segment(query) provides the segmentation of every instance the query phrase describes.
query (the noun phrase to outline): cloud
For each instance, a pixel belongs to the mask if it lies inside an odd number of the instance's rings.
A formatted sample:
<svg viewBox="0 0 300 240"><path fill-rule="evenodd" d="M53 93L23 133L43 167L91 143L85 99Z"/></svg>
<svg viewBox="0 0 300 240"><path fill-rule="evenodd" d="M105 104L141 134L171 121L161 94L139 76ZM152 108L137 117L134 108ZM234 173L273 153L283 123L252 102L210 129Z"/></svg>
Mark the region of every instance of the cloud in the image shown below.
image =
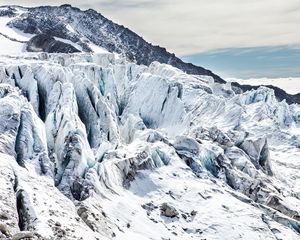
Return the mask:
<svg viewBox="0 0 300 240"><path fill-rule="evenodd" d="M93 4L89 3L88 5L90 5L92 7L103 7L105 8L114 10L125 9L134 8L132 9L151 7L159 5L159 1L153 0L129 0L125 1L115 0L103 0L101 1L95 1L95 3Z"/></svg>
<svg viewBox="0 0 300 240"><path fill-rule="evenodd" d="M275 47L265 47L243 48L222 49L222 51L214 51L196 54L188 56L182 57L182 60L206 67L225 78L229 77L244 78L279 77L300 77L300 48L285 46L277 46Z"/></svg>
<svg viewBox="0 0 300 240"><path fill-rule="evenodd" d="M51 1L21 0L17 1L11 0L10 4L40 5L69 3L84 8L94 8L112 20L128 27L152 43L167 47L167 49L180 55L184 55L216 49L242 47L270 46L285 45L293 45L300 44L299 31L298 31L300 19L300 4L299 0L226 0L219 1L207 0L102 0L83 1L81 0L73 1ZM0 1L0 4L7 4L7 1Z"/></svg>

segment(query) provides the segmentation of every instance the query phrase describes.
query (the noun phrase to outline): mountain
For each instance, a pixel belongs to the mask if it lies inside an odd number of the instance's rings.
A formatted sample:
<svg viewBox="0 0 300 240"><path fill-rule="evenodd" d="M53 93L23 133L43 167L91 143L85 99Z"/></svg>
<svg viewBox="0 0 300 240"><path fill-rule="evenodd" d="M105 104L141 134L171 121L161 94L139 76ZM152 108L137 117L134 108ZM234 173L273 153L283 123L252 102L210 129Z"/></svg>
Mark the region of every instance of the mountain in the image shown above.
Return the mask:
<svg viewBox="0 0 300 240"><path fill-rule="evenodd" d="M130 60L140 64L148 65L154 61L158 61L162 63L167 63L180 69L190 74L213 76L220 83L225 81L208 70L191 64L185 63L174 55L166 51L166 49L158 46L154 46L147 42L141 37L130 30L111 21L99 13L91 9L83 11L70 5L63 5L59 7L44 6L33 8L11 7L2 11L1 16L9 16L14 18L8 25L21 31L28 34L46 34L50 36L68 40L78 45L78 50L85 52L91 52L93 51L89 43L97 45L106 49L110 52L115 52L119 54L123 54ZM33 42L30 42L28 50L32 50L34 46Z"/></svg>
<svg viewBox="0 0 300 240"><path fill-rule="evenodd" d="M277 100L273 89L262 87L244 92L237 92L231 85L217 82L212 75L190 74L173 66L155 61L143 66L135 59L130 59L130 50L118 52L91 40L88 34L98 28L99 15L91 10L83 12L67 6L26 9L18 7L2 7L0 13L2 26L8 24L12 28L3 28L0 40L13 42L9 51L16 49L16 53L0 55L0 239L88 239L152 239L156 240L171 239L229 239L300 239L300 181L299 174L300 158L300 105ZM119 38L118 31L107 27L113 25L104 21L107 37L113 46ZM37 51L61 51L64 53L30 52L17 53L29 47ZM53 29L50 17L57 20L57 28ZM85 17L87 12L96 18ZM59 34L54 36L50 29Z"/></svg>
<svg viewBox="0 0 300 240"><path fill-rule="evenodd" d="M103 50L124 55L128 60L133 61L140 65L142 64L148 66L154 61L171 65L189 74L200 75L205 75L213 77L216 82L225 83L225 80L208 70L190 63L186 63L165 49L158 46L154 46L127 28L111 21L96 11L91 9L84 11L67 4L58 7L48 6L44 6L32 8L26 8L18 6L10 6L0 9L0 16L11 18L6 22L8 27L14 29L20 34L31 37L26 39L23 35L20 40L11 37L0 32L0 36L8 37L9 40L21 43L26 46L18 48L31 52L47 52L52 53L59 52L63 53L86 52L98 52ZM279 101L286 99L287 103L300 103L300 93L296 95L289 94L282 90L269 84L270 88L274 89L275 95ZM245 91L258 87L247 85L241 85L237 83L233 83L235 92Z"/></svg>

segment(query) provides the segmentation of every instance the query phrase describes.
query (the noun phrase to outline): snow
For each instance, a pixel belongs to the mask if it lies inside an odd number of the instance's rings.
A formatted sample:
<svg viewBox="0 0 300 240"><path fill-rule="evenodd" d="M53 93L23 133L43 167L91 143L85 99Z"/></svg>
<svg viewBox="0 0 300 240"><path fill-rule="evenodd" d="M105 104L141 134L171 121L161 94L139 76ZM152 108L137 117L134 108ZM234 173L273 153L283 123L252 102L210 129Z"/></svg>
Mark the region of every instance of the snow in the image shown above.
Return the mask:
<svg viewBox="0 0 300 240"><path fill-rule="evenodd" d="M274 239L273 235L269 230L265 223L261 221L260 217L263 212L249 205L238 200L231 194L231 190L209 180L195 178L190 170L186 169L183 164L175 166L167 166L154 171L148 171L142 172L138 175L136 180L132 185L129 192L122 192L113 201L107 200L103 203L104 208L109 215L114 218L122 231L116 235L116 239L148 239L159 240L163 236L167 239L223 239L227 240L236 239L261 239L262 235L266 239ZM197 212L196 216L186 219L182 218L169 219L162 216L159 209L155 209L147 215L141 205L151 203L159 207L162 203L166 202L174 206L180 213L187 215L193 211ZM288 239L298 239L296 234L286 229L287 231L285 237ZM127 233L127 225L129 222L131 233Z"/></svg>
<svg viewBox="0 0 300 240"><path fill-rule="evenodd" d="M88 42L88 45L94 53L98 54L99 53L110 53L107 50L90 42L89 44ZM69 40L57 37L54 37L56 40L69 44L73 46L77 49L81 51L82 51L82 47L80 45L73 42ZM71 27L70 25L67 26ZM68 30L72 31L69 29L68 29Z"/></svg>
<svg viewBox="0 0 300 240"><path fill-rule="evenodd" d="M73 46L80 51L82 51L82 47L79 45L69 40L57 37L53 37L55 38L55 40L63 42L69 44Z"/></svg>
<svg viewBox="0 0 300 240"><path fill-rule="evenodd" d="M55 234L60 231L58 225L55 229L55 224L59 223L66 228L70 228L67 233L68 239L78 238L83 237L81 238L95 239L96 235L86 226L82 220L77 220L73 217L71 217L76 211L75 207L71 200L67 199L58 189L54 187L52 179L38 175L33 171L18 167L12 156L8 156L1 153L0 155L1 159L0 165L1 169L8 166L14 169L16 176L18 176L18 185L16 191L21 190L25 192L28 201L27 210L34 219L35 217L35 228L38 234L41 234L46 239L50 239ZM51 220L49 222L49 216L51 216ZM106 239L103 235L101 239Z"/></svg>
<svg viewBox="0 0 300 240"><path fill-rule="evenodd" d="M66 27L69 31L74 33L75 31L71 25L69 24L67 24Z"/></svg>
<svg viewBox="0 0 300 240"><path fill-rule="evenodd" d="M266 85L272 85L280 88L286 91L287 93L292 94L296 94L300 93L300 78L296 77L291 77L287 78L257 78L245 79L241 79L233 78L227 79L227 81L232 82L237 82L240 84L246 84L255 86Z"/></svg>
<svg viewBox="0 0 300 240"><path fill-rule="evenodd" d="M24 41L28 41L33 35L24 33L19 30L15 28L10 28L7 24L15 18L11 18L3 16L1 17L0 18L0 55L18 55L24 52L25 46ZM17 14L19 15L23 13L22 9L18 8L17 10Z"/></svg>
<svg viewBox="0 0 300 240"><path fill-rule="evenodd" d="M0 33L1 33L19 41L27 41L34 36L31 34L24 33L19 30L14 28L10 28L7 24L11 21L13 20L13 18L5 17L0 17Z"/></svg>
<svg viewBox="0 0 300 240"><path fill-rule="evenodd" d="M197 239L258 239L299 239L300 230L300 190L299 185L300 105L277 101L273 90L263 87L236 95L229 84L217 84L211 77L189 75L169 65L153 62L149 66L137 65L126 60L121 54L111 53L82 38L95 53L58 54L36 53L23 53L24 45L0 35L0 162L0 211L7 214L7 218L0 218L0 226L7 226L12 235L25 231L38 234L44 239ZM256 84L266 83L281 87L291 93L299 92L297 78L291 79L268 79L236 80L243 83ZM7 27L7 23L14 18L0 17L1 33L21 41L27 41L31 36ZM170 206L178 212L177 217L167 217L161 205ZM70 33L76 33L80 26L76 21L65 26ZM56 38L81 50L80 45L66 39ZM0 231L0 238L7 238L6 233ZM16 8L19 15L26 10Z"/></svg>
<svg viewBox="0 0 300 240"><path fill-rule="evenodd" d="M99 46L95 44L90 42L88 45L92 50L94 53L108 53L108 51L106 49Z"/></svg>
<svg viewBox="0 0 300 240"><path fill-rule="evenodd" d="M0 36L0 55L18 55L24 51L24 48L25 44L23 43L16 42L12 41L5 37L1 35Z"/></svg>
<svg viewBox="0 0 300 240"><path fill-rule="evenodd" d="M298 170L299 166L300 126L300 105L277 101L273 90L263 87L240 94L235 94L229 84L224 85L215 83L209 77L188 75L173 67L155 62L148 67L128 62L121 56L106 52L95 54L55 54L39 53L0 57L0 142L2 178L1 183L6 184L10 182L9 175L19 179L17 193L12 188L0 187L0 193L5 196L8 192L12 198L6 198L0 207L9 211L13 234L19 231L14 214L16 198L23 197L24 212L28 217L23 219L24 230L37 232L45 239L55 238L64 233L66 239L113 239L169 239L291 239L299 239L299 218L300 195ZM160 208L164 203L175 208L179 215L172 218L166 216Z"/></svg>

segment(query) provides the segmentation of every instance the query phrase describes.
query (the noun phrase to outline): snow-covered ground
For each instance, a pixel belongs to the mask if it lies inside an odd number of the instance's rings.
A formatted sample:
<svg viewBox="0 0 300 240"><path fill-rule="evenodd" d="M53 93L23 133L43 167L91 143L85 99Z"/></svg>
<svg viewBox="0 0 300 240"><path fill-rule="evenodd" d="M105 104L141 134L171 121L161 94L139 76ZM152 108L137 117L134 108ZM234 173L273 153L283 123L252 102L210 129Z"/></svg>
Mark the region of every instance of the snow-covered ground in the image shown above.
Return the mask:
<svg viewBox="0 0 300 240"><path fill-rule="evenodd" d="M14 55L19 54L25 51L25 45L23 42L27 41L34 35L24 33L19 30L15 28L12 28L7 25L14 17L10 17L2 16L0 18L0 55ZM23 13L22 9L18 9L16 17ZM5 8L0 8L0 10L3 9Z"/></svg>
<svg viewBox="0 0 300 240"><path fill-rule="evenodd" d="M16 55L21 53L24 52L25 44L17 42L12 41L5 37L1 35L0 36L0 55Z"/></svg>
<svg viewBox="0 0 300 240"><path fill-rule="evenodd" d="M272 85L280 88L286 91L287 93L292 94L296 94L300 93L300 77L290 77L286 78L258 78L244 79L232 78L226 79L227 81L232 82L237 82L241 84L254 85L252 86L268 85Z"/></svg>
<svg viewBox="0 0 300 240"><path fill-rule="evenodd" d="M109 53L107 50L94 44L90 42L88 45L92 50L94 53Z"/></svg>
<svg viewBox="0 0 300 240"><path fill-rule="evenodd" d="M120 196L114 197L114 201L108 200L103 202L104 209L107 209L107 214L113 218L121 230L116 239L141 239L145 240L150 239L161 239L162 236L167 239L181 240L200 239L230 240L235 239L246 239L253 240L270 239L275 239L273 234L266 223L262 221L263 211L238 199L230 188L226 187L221 181L217 180L195 178L193 172L182 164L177 164L160 168L160 169L152 171L144 171L138 174L130 189L130 192L121 192ZM277 235L278 239L292 239L296 240L300 237L297 234L285 227L272 222L273 226L281 232ZM167 203L176 208L179 213L179 218L168 218L164 216L159 208L163 203ZM142 207L147 206L156 206L156 208L147 211ZM245 196L237 194L243 199ZM245 200L251 202L250 198Z"/></svg>

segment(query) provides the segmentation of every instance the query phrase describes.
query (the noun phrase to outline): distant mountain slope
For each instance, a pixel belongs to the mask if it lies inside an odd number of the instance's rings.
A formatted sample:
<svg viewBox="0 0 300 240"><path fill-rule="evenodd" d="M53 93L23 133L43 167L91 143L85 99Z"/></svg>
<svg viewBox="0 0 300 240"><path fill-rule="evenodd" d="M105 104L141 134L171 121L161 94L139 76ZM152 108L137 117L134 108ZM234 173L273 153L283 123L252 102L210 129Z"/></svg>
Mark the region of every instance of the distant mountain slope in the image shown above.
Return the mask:
<svg viewBox="0 0 300 240"><path fill-rule="evenodd" d="M0 31L0 39L5 40L5 46L0 47L1 52L7 53L7 39L11 40L12 44L9 50L15 53L19 51L30 51L63 52L67 53L80 51L85 52L101 52L105 51L114 52L125 56L128 60L148 66L154 61L169 64L189 74L196 75L205 75L213 77L216 82L221 83L226 83L223 79L209 70L192 64L184 62L173 54L169 52L164 48L150 44L137 34L125 27L117 24L113 22L94 10L91 9L83 11L70 5L64 5L60 6L45 6L30 8L26 8L18 6L6 6L0 7L0 18L6 21L0 21L2 27ZM272 86L268 86L275 90L275 94L278 100L287 99L287 103L300 103L300 94L296 95L291 95L280 89ZM258 88L248 85L242 85L235 83L233 88L237 93ZM42 47L36 43L41 43L41 41L47 34L52 40ZM13 37L3 34L4 25L11 34L15 30Z"/></svg>
<svg viewBox="0 0 300 240"><path fill-rule="evenodd" d="M285 99L288 104L298 103L299 105L300 101L300 93L296 94L288 94L287 92L280 88L272 85L265 84L265 85L263 84L259 86L256 85L256 86L244 84L242 85L236 82L232 82L232 87L237 89L241 89L244 91L255 90L259 88L261 86L265 86L269 88L274 90L274 93L277 99L281 101Z"/></svg>
<svg viewBox="0 0 300 240"><path fill-rule="evenodd" d="M69 5L63 5L59 7L45 6L32 8L12 7L2 10L1 15L15 17L9 24L9 26L30 34L45 34L69 40L81 46L83 52L91 52L90 43L100 46L111 52L115 52L119 54L123 54L130 60L134 61L138 64L150 65L153 61L157 61L161 63L167 63L184 71L189 74L204 75L208 75L213 77L218 82L224 83L225 81L210 71L206 69L189 63L185 63L174 55L170 53L164 48L150 44L141 37L127 28L111 21L99 13L93 10L82 11ZM18 17L16 13L23 11Z"/></svg>
<svg viewBox="0 0 300 240"><path fill-rule="evenodd" d="M234 79L227 79L227 81L232 81L233 83L234 81L233 86L242 87L244 91L245 91L258 88L260 86L266 86L273 89L275 94L276 95L278 99L285 99L289 104L297 102L299 103L300 95L300 78L278 78L272 79L268 78L246 79L236 79L232 78Z"/></svg>
<svg viewBox="0 0 300 240"><path fill-rule="evenodd" d="M291 77L273 78L266 77L262 78L251 78L247 79L233 78L226 78L226 81L234 82L238 82L240 84L251 84L252 86L271 85L275 87L281 88L289 94L296 94L300 93L300 77Z"/></svg>

